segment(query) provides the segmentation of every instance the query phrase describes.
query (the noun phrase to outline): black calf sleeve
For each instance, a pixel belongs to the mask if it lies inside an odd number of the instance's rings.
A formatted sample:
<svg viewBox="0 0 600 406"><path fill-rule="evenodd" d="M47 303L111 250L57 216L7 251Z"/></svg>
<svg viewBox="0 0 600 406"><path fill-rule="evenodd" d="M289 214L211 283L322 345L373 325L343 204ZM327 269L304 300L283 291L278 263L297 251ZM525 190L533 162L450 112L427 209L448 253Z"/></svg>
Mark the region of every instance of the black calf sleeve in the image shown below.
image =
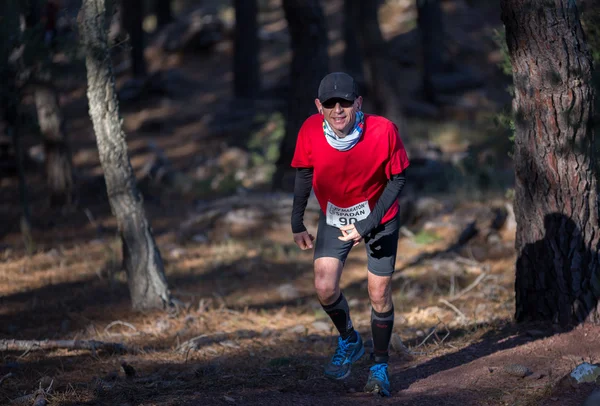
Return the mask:
<svg viewBox="0 0 600 406"><path fill-rule="evenodd" d="M341 293L339 298L331 305L321 305L325 311L330 317L337 329L341 336L344 340L352 336L354 333L352 322L350 318L348 304L343 294Z"/></svg>
<svg viewBox="0 0 600 406"><path fill-rule="evenodd" d="M371 324L374 348L374 357L376 363L387 363L389 357L388 350L394 322L394 307L389 312L379 313L372 309L371 316Z"/></svg>

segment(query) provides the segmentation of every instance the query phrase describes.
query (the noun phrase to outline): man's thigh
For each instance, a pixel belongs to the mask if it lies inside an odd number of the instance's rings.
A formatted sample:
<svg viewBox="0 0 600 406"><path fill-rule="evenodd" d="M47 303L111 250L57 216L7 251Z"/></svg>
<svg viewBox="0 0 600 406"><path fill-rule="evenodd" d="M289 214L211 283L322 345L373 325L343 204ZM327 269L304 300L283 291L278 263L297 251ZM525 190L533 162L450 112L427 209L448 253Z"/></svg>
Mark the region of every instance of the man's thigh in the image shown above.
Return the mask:
<svg viewBox="0 0 600 406"><path fill-rule="evenodd" d="M326 223L326 217L321 211L318 226L317 236L315 242L314 260L321 258L337 258L342 264L344 264L353 245L353 241L342 241L337 238L343 235L342 234L341 230L336 227L331 226Z"/></svg>
<svg viewBox="0 0 600 406"><path fill-rule="evenodd" d="M380 225L368 235L364 238L368 261L368 270L375 275L384 277L391 276L394 272L397 253L399 233L399 219L397 215L395 218L385 223Z"/></svg>

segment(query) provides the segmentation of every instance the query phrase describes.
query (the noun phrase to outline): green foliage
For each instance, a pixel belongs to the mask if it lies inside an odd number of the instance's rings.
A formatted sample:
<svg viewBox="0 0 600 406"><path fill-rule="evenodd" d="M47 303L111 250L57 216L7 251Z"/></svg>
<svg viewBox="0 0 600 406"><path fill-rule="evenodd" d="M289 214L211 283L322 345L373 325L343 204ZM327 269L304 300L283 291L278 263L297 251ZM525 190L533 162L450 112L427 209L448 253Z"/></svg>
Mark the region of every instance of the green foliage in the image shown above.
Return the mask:
<svg viewBox="0 0 600 406"><path fill-rule="evenodd" d="M276 112L269 115L262 114L257 116L255 120L260 126L258 130L251 134L250 138L247 144L247 148L251 156L251 165L254 167L265 167L270 178L275 170L275 164L279 157L280 151L280 144L285 134L285 119L281 113Z"/></svg>
<svg viewBox="0 0 600 406"><path fill-rule="evenodd" d="M503 26L501 30L495 29L494 31L493 40L499 48L501 55L501 59L498 66L504 74L512 78L513 74L512 65L508 48L506 41L506 33ZM515 129L514 114L510 108L494 116L494 123L501 128L508 130L509 134L509 138L511 142L514 142L515 136ZM514 85L510 85L507 89L508 93L514 96Z"/></svg>
<svg viewBox="0 0 600 406"><path fill-rule="evenodd" d="M496 44L499 48L502 57L500 63L499 61L498 66L504 74L508 76L512 76L512 66L509 53L508 47L506 41L505 29L503 28L501 29L494 29L493 34L493 39Z"/></svg>
<svg viewBox="0 0 600 406"><path fill-rule="evenodd" d="M595 5L589 5L582 7L581 16L582 25L585 32L587 42L595 65L600 64L600 7Z"/></svg>
<svg viewBox="0 0 600 406"><path fill-rule="evenodd" d="M582 5L581 18L582 26L585 34L585 38L592 57L593 68L592 75L592 85L595 89L596 95L595 105L596 114L589 124L596 130L595 147L596 157L600 157L600 143L598 139L600 124L600 7L592 2ZM597 174L600 173L600 159L596 158L596 168Z"/></svg>
<svg viewBox="0 0 600 406"><path fill-rule="evenodd" d="M414 242L417 244L421 245L425 245L437 242L438 241L442 240L442 238L437 235L437 234L423 230L422 230L414 236Z"/></svg>

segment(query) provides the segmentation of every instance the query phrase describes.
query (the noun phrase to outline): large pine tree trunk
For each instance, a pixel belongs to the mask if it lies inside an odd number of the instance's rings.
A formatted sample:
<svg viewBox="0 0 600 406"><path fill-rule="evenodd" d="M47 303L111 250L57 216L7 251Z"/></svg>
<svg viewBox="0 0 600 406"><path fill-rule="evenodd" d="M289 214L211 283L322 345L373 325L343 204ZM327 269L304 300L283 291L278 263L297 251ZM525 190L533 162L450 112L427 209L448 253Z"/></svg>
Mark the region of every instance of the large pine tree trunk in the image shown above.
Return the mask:
<svg viewBox="0 0 600 406"><path fill-rule="evenodd" d="M44 148L46 159L46 178L50 193L50 200L53 205L71 205L73 196L73 171L71 155L62 115L56 90L51 84L40 84L35 86L35 101L37 110L38 122L44 142Z"/></svg>
<svg viewBox="0 0 600 406"><path fill-rule="evenodd" d="M599 322L598 301L600 294L600 281L598 247L600 238L595 143L593 123L594 107L594 89L590 86L591 72L591 60L584 41L575 2L570 0L555 0L551 2L524 0L502 0L502 18L506 28L506 38L513 67L515 94L513 105L516 129L515 146L515 212L517 219L516 247L518 254L516 265L516 321L545 320L567 325L585 321Z"/></svg>
<svg viewBox="0 0 600 406"><path fill-rule="evenodd" d="M156 307L164 307L170 303L170 295L164 273L163 263L143 207L142 197L138 190L132 167L128 155L125 135L121 127L112 66L108 55L107 38L105 27L105 0L84 0L78 19L80 32L86 55L87 78L88 82L87 92L90 113L96 137L100 159L104 174L111 209L116 218L123 245L123 262L127 275L133 309L144 309Z"/></svg>
<svg viewBox="0 0 600 406"><path fill-rule="evenodd" d="M235 0L234 4L236 20L235 27L234 54L234 95L239 98L250 99L255 98L260 87L259 64L259 54L260 50L259 46L257 21L258 13L257 0Z"/></svg>
<svg viewBox="0 0 600 406"><path fill-rule="evenodd" d="M289 191L293 190L293 177L288 181L285 175L289 172L298 133L302 124L308 117L316 112L314 101L317 95L320 80L328 73L329 60L326 21L318 0L283 0L283 7L288 24L293 54L290 73L291 89L287 99L289 104L284 138L281 143L280 154L277 164L277 170L272 182L274 189L285 190Z"/></svg>

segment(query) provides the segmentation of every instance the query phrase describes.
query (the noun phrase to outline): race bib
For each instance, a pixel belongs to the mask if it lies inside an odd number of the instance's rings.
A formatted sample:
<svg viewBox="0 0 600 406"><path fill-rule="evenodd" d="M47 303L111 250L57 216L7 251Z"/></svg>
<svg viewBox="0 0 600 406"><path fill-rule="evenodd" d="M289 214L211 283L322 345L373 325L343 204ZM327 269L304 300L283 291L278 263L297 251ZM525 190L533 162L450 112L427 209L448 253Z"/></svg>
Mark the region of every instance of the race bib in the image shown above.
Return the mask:
<svg viewBox="0 0 600 406"><path fill-rule="evenodd" d="M366 218L371 213L368 200L347 208L342 208L335 205L328 201L327 207L326 222L329 225L339 228L343 226L349 225Z"/></svg>

